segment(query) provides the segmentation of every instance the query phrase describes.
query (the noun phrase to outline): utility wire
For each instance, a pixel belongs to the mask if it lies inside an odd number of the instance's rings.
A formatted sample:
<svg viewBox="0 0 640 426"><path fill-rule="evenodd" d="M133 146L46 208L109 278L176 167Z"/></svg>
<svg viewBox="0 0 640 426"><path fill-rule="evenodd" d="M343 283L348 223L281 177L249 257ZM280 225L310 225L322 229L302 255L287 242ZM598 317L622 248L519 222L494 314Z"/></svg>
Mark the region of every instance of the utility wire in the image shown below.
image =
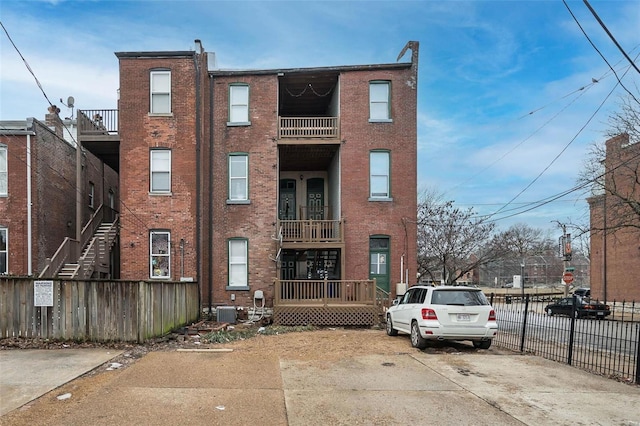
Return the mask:
<svg viewBox="0 0 640 426"><path fill-rule="evenodd" d="M448 191L452 191L470 181L475 179L478 176L482 174L489 169L502 160L517 149L543 129L580 98L587 91L583 91L560 110L525 138L515 145L501 156L476 173L449 189Z"/></svg>
<svg viewBox="0 0 640 426"><path fill-rule="evenodd" d="M629 62L634 69L640 74L640 70L620 45L618 42L592 7L587 0L583 0L584 3L604 30L616 46L624 56Z"/></svg>
<svg viewBox="0 0 640 426"><path fill-rule="evenodd" d="M45 98L51 107L54 106L48 97L41 84L34 72L31 68L29 64L13 41L2 21L0 21L0 25L14 48L35 80L37 85ZM120 204L126 208L135 218L147 228L150 228L146 222L145 222L132 211L124 202L121 197L118 197ZM47 167L51 168L56 173L62 177L67 183L74 188L72 192L79 192L80 190L70 183L63 175L48 164ZM62 124L66 129L75 144L75 149L80 149L80 144L76 141L71 132L62 120ZM99 171L95 166L94 164L94 168ZM20 161L25 162L21 158Z"/></svg>
<svg viewBox="0 0 640 426"><path fill-rule="evenodd" d="M578 137L586 127L593 119L616 89L617 85L621 85L633 98L637 100L633 95L624 85L611 65L591 41L586 33L569 7L565 0L563 2L579 27L592 45L605 61L609 67L614 73L617 79L617 83L613 87L594 112L574 136L554 158L527 186L502 207L488 217L490 217L502 211L514 201L523 193L528 189L547 171ZM628 72L628 68L624 75Z"/></svg>
<svg viewBox="0 0 640 426"><path fill-rule="evenodd" d="M582 190L601 179L608 174L612 174L619 168L624 167L633 162L640 159L640 152L627 160L622 162L615 167L608 171L606 171L595 177L560 193L542 200L541 200L531 207L517 213L516 213L491 220L488 222L493 222L513 217L518 215L535 209L542 206L558 200L558 199L577 191ZM487 219L493 215L486 215ZM518 210L514 208L513 210Z"/></svg>
<svg viewBox="0 0 640 426"><path fill-rule="evenodd" d="M21 58L28 70L35 79L37 85L46 99L50 106L53 106L53 103L49 99L44 90L40 82L31 68L29 64L23 56L13 41L7 30L1 20L0 25L4 31L8 39L14 48Z"/></svg>
<svg viewBox="0 0 640 426"><path fill-rule="evenodd" d="M596 51L601 57L609 67L614 74L618 82L625 91L638 103L640 103L631 91L629 91L625 85L624 85L614 69L603 54L597 47L588 35L574 14L565 0L562 0L565 6L578 26L585 37ZM630 61L635 68L633 61Z"/></svg>

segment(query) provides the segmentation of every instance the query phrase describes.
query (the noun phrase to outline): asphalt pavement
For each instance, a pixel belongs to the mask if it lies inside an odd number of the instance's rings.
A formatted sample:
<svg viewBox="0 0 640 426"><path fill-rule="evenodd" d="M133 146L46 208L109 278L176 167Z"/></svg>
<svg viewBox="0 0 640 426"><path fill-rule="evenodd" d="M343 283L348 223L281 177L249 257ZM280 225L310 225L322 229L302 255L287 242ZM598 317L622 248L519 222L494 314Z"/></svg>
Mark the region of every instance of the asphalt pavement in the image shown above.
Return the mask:
<svg viewBox="0 0 640 426"><path fill-rule="evenodd" d="M229 425L267 424L272 425L395 425L418 424L459 425L640 425L640 388L609 379L539 357L508 353L491 349L487 351L430 353L409 348L407 339L394 339L390 344L398 346L391 354L363 354L328 363L320 359L304 360L253 351L235 351L203 350L152 352L123 369L101 372L99 376L108 378L90 384L92 390L76 395L66 383L92 369L107 369L116 351L85 349L0 351L0 391L2 415L0 424L23 424L25 418L15 414L29 413L29 402L40 395L53 399L69 391L69 399L55 402L60 408L45 423L52 425L132 425L220 424Z"/></svg>

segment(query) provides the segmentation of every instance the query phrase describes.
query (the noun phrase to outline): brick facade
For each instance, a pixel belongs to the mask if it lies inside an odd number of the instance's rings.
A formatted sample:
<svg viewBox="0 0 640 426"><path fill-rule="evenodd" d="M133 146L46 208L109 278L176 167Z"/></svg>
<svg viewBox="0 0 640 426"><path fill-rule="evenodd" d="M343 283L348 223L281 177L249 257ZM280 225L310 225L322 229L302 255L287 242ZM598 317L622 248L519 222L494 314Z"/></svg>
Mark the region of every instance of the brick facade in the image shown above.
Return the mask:
<svg viewBox="0 0 640 426"><path fill-rule="evenodd" d="M206 70L206 53L198 52L117 52L120 63L120 89L119 112L121 200L121 276L125 279L148 279L150 268L149 231L156 229L171 232L171 272L167 279L176 280L189 276L200 283L202 307L225 305L251 307L256 290L264 291L267 306L272 306L274 294L273 281L279 277L277 230L280 179L294 179L302 190L312 178L323 178L326 184L326 196L337 209L333 216L344 223L344 244L338 248L342 251L341 279L369 279L369 240L371 236L386 236L390 241L388 268L390 285L407 276L411 284L416 275L417 148L416 109L417 51L413 63L286 70L233 71ZM334 102L328 108L340 115L340 138L333 140L299 140L285 143L279 139L279 111L283 89L283 75L300 79L335 78ZM390 154L391 195L386 201L369 201L369 154L371 150L387 150ZM171 149L171 192L163 195L150 193L150 150L156 148ZM150 72L157 69L171 70L171 114L150 115ZM248 201L234 202L229 200L229 155L238 153L248 155ZM229 287L229 239L244 239L248 245L248 287ZM391 86L391 121L369 122L369 81L388 80ZM229 85L241 83L249 87L249 123L229 125ZM331 165L313 168L299 158L295 164L282 165L285 150L312 146L331 151ZM310 164L314 159L312 151L305 151Z"/></svg>
<svg viewBox="0 0 640 426"><path fill-rule="evenodd" d="M633 212L609 191L605 194L589 198L591 229L591 259L590 268L592 296L609 301L640 301L640 283L637 278L640 274L640 219L637 212ZM629 135L621 135L607 140L605 164L606 178L605 185L612 191L630 199L640 200L640 186L636 180L640 172L640 143L629 144Z"/></svg>
<svg viewBox="0 0 640 426"><path fill-rule="evenodd" d="M120 210L121 279L150 279L150 231L170 231L171 245L171 265L169 279L178 280L182 277L198 278L196 243L197 222L200 216L196 210L197 198L196 176L197 172L196 149L197 136L196 127L196 113L195 68L193 56L188 54L164 58L142 58L125 56L120 58L120 95L119 106L121 206ZM155 194L150 191L150 151L159 148L169 149L171 153L171 194ZM150 74L151 70L171 70L171 114L150 115Z"/></svg>

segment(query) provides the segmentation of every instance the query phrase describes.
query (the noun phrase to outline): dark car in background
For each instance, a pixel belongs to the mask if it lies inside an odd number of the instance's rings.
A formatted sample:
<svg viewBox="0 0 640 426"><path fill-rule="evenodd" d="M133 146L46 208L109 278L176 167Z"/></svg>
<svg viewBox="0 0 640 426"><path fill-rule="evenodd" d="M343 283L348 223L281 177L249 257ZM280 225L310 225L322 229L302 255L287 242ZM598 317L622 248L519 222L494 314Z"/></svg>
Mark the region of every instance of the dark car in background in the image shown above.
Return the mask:
<svg viewBox="0 0 640 426"><path fill-rule="evenodd" d="M569 316L573 315L577 318L589 317L593 317L598 319L602 319L610 315L611 311L609 306L603 303L597 301L589 300L576 294L575 296L567 297L560 299L549 304L544 309L546 314L550 316L557 315L565 315ZM573 308L574 300L576 301L576 305L575 312Z"/></svg>
<svg viewBox="0 0 640 426"><path fill-rule="evenodd" d="M573 291L573 294L575 294L581 297L586 298L590 298L591 294L590 293L590 289L588 288L578 288Z"/></svg>

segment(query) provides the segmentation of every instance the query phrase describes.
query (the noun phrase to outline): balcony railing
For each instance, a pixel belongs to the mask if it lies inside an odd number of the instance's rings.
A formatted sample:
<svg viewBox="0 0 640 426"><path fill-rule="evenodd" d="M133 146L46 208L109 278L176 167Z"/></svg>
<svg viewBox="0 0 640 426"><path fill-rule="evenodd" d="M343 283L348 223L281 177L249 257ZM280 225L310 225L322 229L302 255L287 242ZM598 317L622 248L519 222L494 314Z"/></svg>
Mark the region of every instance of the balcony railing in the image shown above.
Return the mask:
<svg viewBox="0 0 640 426"><path fill-rule="evenodd" d="M339 138L339 121L338 117L279 117L279 138Z"/></svg>
<svg viewBox="0 0 640 426"><path fill-rule="evenodd" d="M376 305L376 287L375 280L276 280L275 285L275 305L312 305L349 304Z"/></svg>
<svg viewBox="0 0 640 426"><path fill-rule="evenodd" d="M281 229L282 235L282 242L300 242L304 243L323 242L343 242L342 221L336 220L280 220L278 229Z"/></svg>
<svg viewBox="0 0 640 426"><path fill-rule="evenodd" d="M78 130L79 134L88 135L114 135L118 134L118 109L102 109L100 110L78 110Z"/></svg>

